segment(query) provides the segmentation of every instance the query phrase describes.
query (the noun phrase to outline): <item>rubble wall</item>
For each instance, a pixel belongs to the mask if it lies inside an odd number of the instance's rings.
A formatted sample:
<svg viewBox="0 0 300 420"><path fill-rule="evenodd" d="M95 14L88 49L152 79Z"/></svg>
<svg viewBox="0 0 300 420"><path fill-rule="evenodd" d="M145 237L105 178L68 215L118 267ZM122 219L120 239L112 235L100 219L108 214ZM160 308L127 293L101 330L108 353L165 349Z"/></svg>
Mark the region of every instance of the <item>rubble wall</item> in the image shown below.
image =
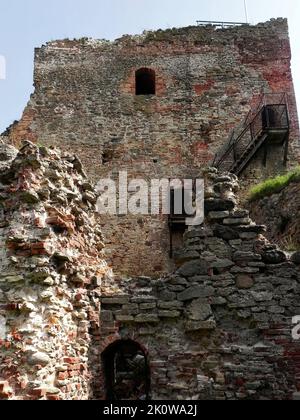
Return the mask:
<svg viewBox="0 0 300 420"><path fill-rule="evenodd" d="M264 237L265 227L252 222L247 210L240 209L237 198L238 184L235 176L218 174L213 170L206 172L206 221L204 226L190 228L185 235L185 248L176 254L176 268L173 273L157 280L143 276L135 277L114 276L103 255L103 238L94 214L95 196L77 157L26 142L19 152L9 146L1 145L1 152L7 159L0 167L1 209L0 232L0 399L84 400L108 398L108 379L103 356L112 344L130 340L140 346L147 358L150 389L149 397L153 399L198 400L292 399L299 397L300 387L299 342L292 334L292 318L300 314L299 257L297 253L289 257Z"/></svg>
<svg viewBox="0 0 300 420"><path fill-rule="evenodd" d="M102 255L103 243L102 235L94 219L93 210L95 197L82 169L80 161L73 156L33 145L27 141L18 152L10 146L1 145L0 150L1 156L7 158L0 167L0 376L0 399L91 399L98 393L93 380L99 367L99 319L101 287L102 281L108 281L112 274Z"/></svg>
<svg viewBox="0 0 300 420"><path fill-rule="evenodd" d="M265 224L268 228L266 234L267 238L272 241L275 242L288 251L300 251L300 226L299 222L300 200L300 181L296 179L278 193L247 203L252 215L253 219L260 223Z"/></svg>
<svg viewBox="0 0 300 420"><path fill-rule="evenodd" d="M265 226L255 224L249 217L249 212L239 208L234 194L237 190L237 179L232 175L221 175L210 171L207 176L206 222L205 226L190 229L185 235L185 248L177 256L178 269L172 274L159 280L142 277L123 282L123 292L119 295L103 294L102 299L103 329L101 333L102 351L113 342L130 339L140 344L147 352L151 374L151 395L153 399L238 400L287 400L299 397L300 385L299 377L300 367L299 359L300 343L292 338L292 318L300 313L299 255L295 253L290 260L286 254L264 238ZM103 381L103 399L106 391Z"/></svg>

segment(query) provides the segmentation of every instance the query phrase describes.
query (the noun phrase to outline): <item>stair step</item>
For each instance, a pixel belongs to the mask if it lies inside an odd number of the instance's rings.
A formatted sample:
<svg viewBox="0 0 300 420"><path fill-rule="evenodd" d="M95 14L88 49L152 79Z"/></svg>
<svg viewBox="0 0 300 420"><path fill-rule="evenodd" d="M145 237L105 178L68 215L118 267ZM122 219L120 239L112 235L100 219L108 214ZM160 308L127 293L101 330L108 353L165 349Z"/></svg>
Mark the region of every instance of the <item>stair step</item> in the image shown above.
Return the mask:
<svg viewBox="0 0 300 420"><path fill-rule="evenodd" d="M249 145L240 158L232 165L232 169L231 170L236 173L237 172L243 168L243 164L246 165L250 159L251 159L258 148L263 144L267 137L266 135L259 137Z"/></svg>

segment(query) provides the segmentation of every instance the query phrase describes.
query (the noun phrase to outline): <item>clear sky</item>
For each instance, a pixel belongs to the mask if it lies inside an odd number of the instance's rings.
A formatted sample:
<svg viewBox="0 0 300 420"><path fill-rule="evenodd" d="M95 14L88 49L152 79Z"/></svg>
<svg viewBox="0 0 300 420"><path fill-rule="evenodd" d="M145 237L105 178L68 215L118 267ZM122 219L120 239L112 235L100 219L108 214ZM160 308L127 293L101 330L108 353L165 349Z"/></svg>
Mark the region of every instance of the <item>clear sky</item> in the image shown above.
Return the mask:
<svg viewBox="0 0 300 420"><path fill-rule="evenodd" d="M69 38L88 37L113 39L122 35L139 33L146 29L153 29L194 25L196 20L245 21L244 0L46 0L0 0L0 66L2 61L1 56L5 56L6 64L6 80L0 80L0 133L15 119L19 119L32 91L33 56L34 48L40 46L50 40ZM252 24L268 20L273 17L289 17L290 31L293 53L293 70L299 106L300 99L300 0L247 0L249 19Z"/></svg>

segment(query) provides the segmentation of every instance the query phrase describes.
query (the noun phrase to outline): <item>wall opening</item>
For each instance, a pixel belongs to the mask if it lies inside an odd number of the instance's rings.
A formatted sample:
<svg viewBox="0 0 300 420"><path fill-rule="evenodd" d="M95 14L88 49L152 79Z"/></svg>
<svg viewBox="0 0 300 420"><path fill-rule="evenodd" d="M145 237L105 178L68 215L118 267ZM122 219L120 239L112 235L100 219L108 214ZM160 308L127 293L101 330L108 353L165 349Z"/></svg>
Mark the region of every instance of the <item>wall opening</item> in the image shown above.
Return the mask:
<svg viewBox="0 0 300 420"><path fill-rule="evenodd" d="M102 354L102 360L106 385L106 400L149 400L150 396L150 370L146 354L142 347L137 343L131 340L120 340L109 346Z"/></svg>
<svg viewBox="0 0 300 420"><path fill-rule="evenodd" d="M170 192L170 210L169 221L170 243L170 249L169 254L170 258L174 258L174 252L181 251L184 245L184 234L187 228L186 222L186 218L191 217L186 211L185 205L187 204L187 200L191 200L193 203L193 196L194 192L184 188L175 188L171 187Z"/></svg>
<svg viewBox="0 0 300 420"><path fill-rule="evenodd" d="M102 157L102 164L106 164L111 162L113 159L113 151L108 149L104 151L103 150Z"/></svg>
<svg viewBox="0 0 300 420"><path fill-rule="evenodd" d="M270 128L274 128L278 127L279 129L280 120L282 119L281 117L279 121L276 113L276 106L268 105L269 106L265 106L262 113L262 123L263 129Z"/></svg>
<svg viewBox="0 0 300 420"><path fill-rule="evenodd" d="M154 70L147 68L142 68L136 71L136 95L155 95L156 93L156 75Z"/></svg>

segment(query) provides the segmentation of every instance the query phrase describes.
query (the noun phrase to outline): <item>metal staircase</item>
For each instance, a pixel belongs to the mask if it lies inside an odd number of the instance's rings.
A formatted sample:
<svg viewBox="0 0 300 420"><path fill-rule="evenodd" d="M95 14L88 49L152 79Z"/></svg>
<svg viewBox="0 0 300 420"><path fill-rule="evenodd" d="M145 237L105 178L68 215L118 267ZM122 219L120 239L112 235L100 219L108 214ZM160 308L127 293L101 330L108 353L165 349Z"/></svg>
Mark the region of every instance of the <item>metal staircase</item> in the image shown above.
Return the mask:
<svg viewBox="0 0 300 420"><path fill-rule="evenodd" d="M239 176L262 147L265 149L264 158L264 163L266 163L268 147L273 144L285 144L284 163L286 163L287 159L289 132L289 118L287 96L284 92L280 94L262 94L259 100L258 106L250 111L242 127L237 133L233 132L230 137L229 141L217 154L212 165L221 171L226 171L231 172Z"/></svg>

